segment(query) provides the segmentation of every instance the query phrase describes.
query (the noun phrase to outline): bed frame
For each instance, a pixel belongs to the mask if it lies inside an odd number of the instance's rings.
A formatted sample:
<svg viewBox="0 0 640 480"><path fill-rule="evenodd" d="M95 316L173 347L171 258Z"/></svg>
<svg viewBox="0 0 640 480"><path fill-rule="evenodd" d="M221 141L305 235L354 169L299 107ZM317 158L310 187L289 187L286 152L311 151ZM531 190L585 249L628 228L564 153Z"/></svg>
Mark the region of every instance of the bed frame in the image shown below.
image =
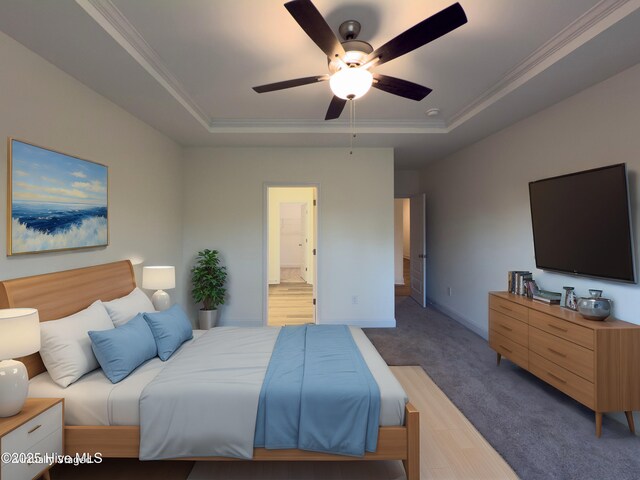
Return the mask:
<svg viewBox="0 0 640 480"><path fill-rule="evenodd" d="M87 307L97 299L108 301L129 294L136 285L132 264L127 260L95 266L3 281L0 282L0 308L28 307L38 309L41 322L57 319L77 312ZM419 413L409 402L405 409L405 425L397 427L380 427L377 451L358 458L310 452L296 449L280 450L254 449L254 460L267 461L325 461L402 460L409 480L420 480ZM65 454L100 453L106 458L139 458L140 430L138 426L65 426ZM38 352L37 353L20 359L26 365L30 379L46 370ZM231 461L239 459L221 457L204 457L181 460Z"/></svg>

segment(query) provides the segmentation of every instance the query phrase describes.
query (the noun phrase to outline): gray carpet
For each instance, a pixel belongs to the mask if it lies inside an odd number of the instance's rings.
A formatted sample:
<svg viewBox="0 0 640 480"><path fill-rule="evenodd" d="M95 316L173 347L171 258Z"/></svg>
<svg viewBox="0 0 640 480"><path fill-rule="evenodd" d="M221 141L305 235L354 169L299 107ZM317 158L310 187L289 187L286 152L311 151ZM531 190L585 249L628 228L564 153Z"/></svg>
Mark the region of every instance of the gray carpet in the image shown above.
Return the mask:
<svg viewBox="0 0 640 480"><path fill-rule="evenodd" d="M631 435L626 426L604 417L602 438L596 439L593 412L506 360L496 368L496 356L485 340L435 309L422 309L409 297L398 297L396 304L397 329L365 329L366 333L389 365L421 365L435 382L505 459L522 479L640 479L640 438Z"/></svg>

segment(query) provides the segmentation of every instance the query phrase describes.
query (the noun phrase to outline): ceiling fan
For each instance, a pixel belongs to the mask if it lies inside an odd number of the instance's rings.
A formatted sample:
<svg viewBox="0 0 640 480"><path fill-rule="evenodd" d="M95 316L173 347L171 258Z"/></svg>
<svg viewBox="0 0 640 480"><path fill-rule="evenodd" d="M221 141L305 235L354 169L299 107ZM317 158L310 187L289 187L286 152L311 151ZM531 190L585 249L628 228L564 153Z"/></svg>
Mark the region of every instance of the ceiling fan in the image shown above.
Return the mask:
<svg viewBox="0 0 640 480"><path fill-rule="evenodd" d="M329 74L306 77L252 87L256 92L262 93L280 90L329 80L331 89L334 94L324 120L336 119L340 116L348 100L353 100L362 96L372 87L396 95L417 101L426 97L432 90L424 86L397 78L376 73L369 71L374 67L390 61L414 50L442 36L463 25L467 22L466 14L459 3L455 3L412 27L375 50L369 43L357 39L361 27L358 21L350 20L340 24L339 31L344 41L340 42L313 3L309 0L293 0L285 3L285 7L305 32L328 57Z"/></svg>

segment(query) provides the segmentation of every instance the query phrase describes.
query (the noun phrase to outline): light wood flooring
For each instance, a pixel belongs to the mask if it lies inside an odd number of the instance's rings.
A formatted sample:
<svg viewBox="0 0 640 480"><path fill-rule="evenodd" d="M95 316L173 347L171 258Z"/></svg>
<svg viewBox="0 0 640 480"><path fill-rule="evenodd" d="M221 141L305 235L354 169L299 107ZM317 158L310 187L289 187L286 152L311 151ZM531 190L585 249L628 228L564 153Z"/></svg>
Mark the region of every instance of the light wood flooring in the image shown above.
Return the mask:
<svg viewBox="0 0 640 480"><path fill-rule="evenodd" d="M268 324L273 326L292 325L298 325L308 323L313 323L313 286L306 283L286 283L284 282L277 285L269 285L268 312Z"/></svg>
<svg viewBox="0 0 640 480"><path fill-rule="evenodd" d="M421 437L421 480L442 479L461 480L478 479L497 480L518 478L514 472L427 375L421 367L390 367L420 413ZM141 462L134 460L106 459L101 465L63 465L54 467L51 473L52 480L72 480L90 478L97 480L132 480L142 478L151 478L159 480L205 480L213 479L240 480L405 480L402 462L199 462L194 466L193 462L164 461L158 462Z"/></svg>
<svg viewBox="0 0 640 480"><path fill-rule="evenodd" d="M411 292L410 287L410 260L406 258L403 258L403 271L404 285L395 284L395 296L410 296Z"/></svg>

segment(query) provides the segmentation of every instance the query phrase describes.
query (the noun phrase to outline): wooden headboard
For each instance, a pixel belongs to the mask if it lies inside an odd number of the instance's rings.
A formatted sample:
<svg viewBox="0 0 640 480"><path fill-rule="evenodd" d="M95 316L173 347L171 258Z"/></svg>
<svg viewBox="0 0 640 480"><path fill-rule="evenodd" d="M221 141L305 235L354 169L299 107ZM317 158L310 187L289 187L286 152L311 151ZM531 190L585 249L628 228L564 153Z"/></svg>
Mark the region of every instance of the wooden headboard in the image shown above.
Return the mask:
<svg viewBox="0 0 640 480"><path fill-rule="evenodd" d="M94 266L2 281L0 283L0 308L37 308L41 322L58 319L70 315L86 308L97 299L108 301L129 294L136 286L132 263L128 260L117 262ZM27 368L30 378L46 370L38 352L34 354L20 359Z"/></svg>

